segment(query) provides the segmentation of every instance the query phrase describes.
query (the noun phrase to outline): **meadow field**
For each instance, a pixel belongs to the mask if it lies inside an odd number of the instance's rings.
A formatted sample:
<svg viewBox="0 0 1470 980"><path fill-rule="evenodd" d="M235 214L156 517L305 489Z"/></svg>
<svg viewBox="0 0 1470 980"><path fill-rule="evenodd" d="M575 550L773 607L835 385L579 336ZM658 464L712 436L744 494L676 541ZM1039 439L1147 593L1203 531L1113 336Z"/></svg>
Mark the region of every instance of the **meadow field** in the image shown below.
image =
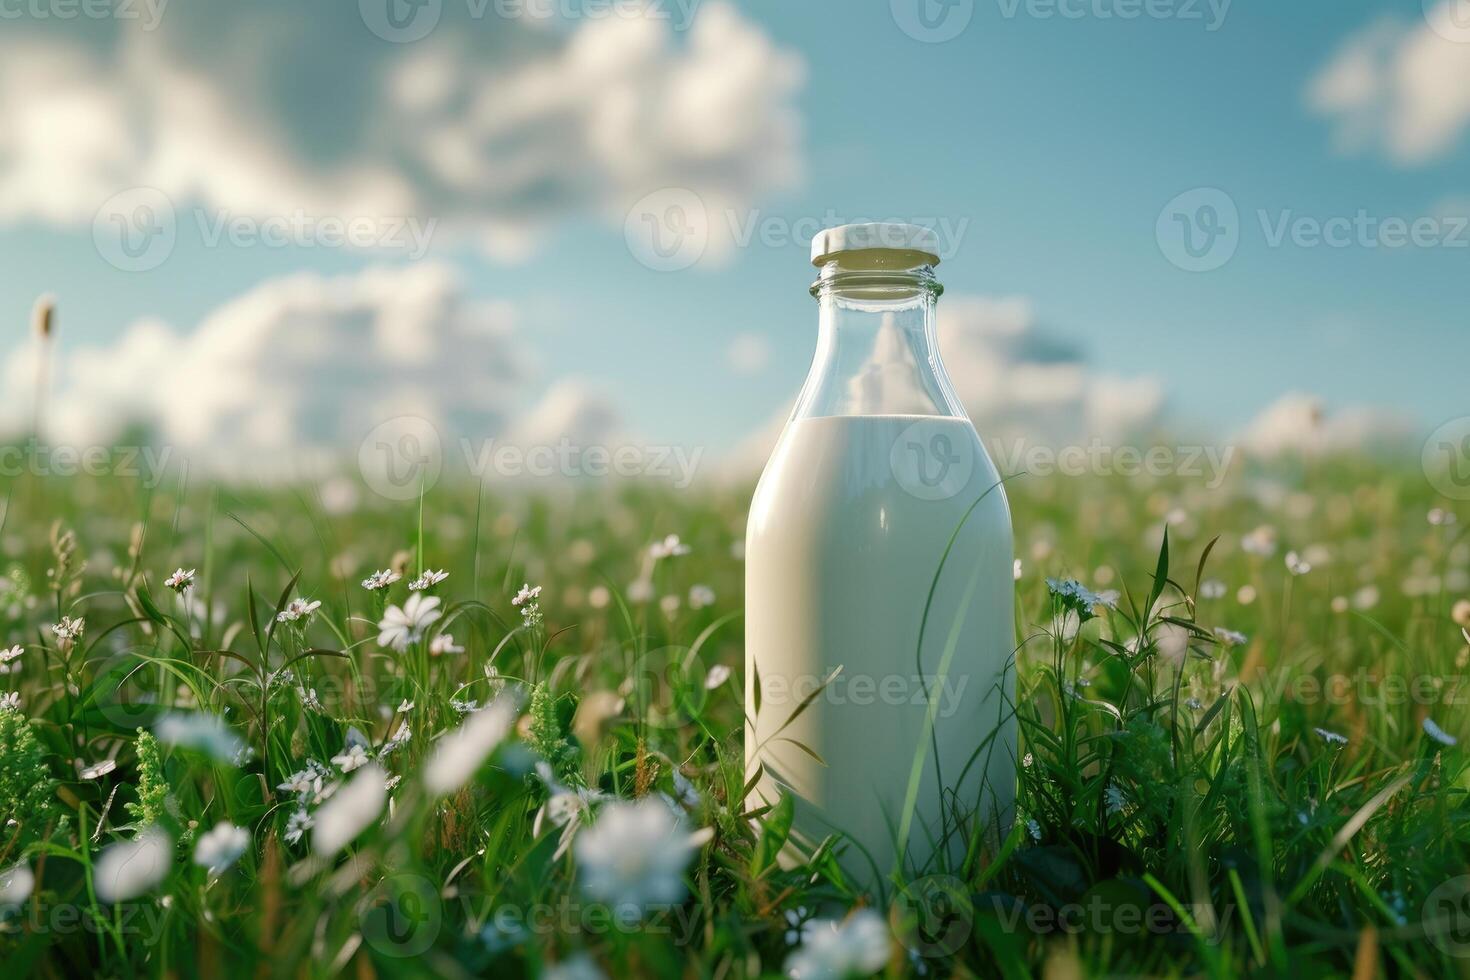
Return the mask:
<svg viewBox="0 0 1470 980"><path fill-rule="evenodd" d="M1008 484L1017 536L1017 699L1022 741L1017 816L1001 840L976 832L962 863L912 868L865 895L842 875L832 838L808 864L780 865L791 810L751 808L743 764L742 544L750 484L672 488L637 483L506 488L447 479L415 501L386 501L352 478L265 488L176 479L151 488L117 477L14 476L3 485L0 578L0 956L7 976L751 976L1462 975L1470 971L1470 779L1464 746L1470 651L1470 510L1438 495L1418 467L1339 455L1236 468L1216 490L1177 477L1017 477Z"/></svg>

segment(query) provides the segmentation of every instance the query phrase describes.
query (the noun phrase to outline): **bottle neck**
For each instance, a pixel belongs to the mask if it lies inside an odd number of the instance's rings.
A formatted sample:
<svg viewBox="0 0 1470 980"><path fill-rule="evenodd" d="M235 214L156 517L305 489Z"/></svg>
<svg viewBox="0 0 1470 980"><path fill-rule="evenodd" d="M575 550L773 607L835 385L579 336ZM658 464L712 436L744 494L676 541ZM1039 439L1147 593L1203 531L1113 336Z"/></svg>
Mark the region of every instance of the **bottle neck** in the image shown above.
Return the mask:
<svg viewBox="0 0 1470 980"><path fill-rule="evenodd" d="M846 255L825 264L811 290L819 309L818 343L812 365L792 418L865 415L966 416L940 361L936 332L936 304L942 288L929 265L903 265L901 252L898 264L866 260L856 269ZM895 253L879 252L879 257L890 257Z"/></svg>

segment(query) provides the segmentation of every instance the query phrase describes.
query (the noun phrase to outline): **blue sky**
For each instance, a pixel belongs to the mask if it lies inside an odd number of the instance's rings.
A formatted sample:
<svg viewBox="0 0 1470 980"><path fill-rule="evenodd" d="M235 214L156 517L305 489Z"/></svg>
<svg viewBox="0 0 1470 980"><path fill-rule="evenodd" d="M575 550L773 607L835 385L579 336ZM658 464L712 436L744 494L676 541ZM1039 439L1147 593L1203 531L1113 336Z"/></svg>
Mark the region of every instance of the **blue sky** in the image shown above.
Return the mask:
<svg viewBox="0 0 1470 980"><path fill-rule="evenodd" d="M1189 5L1206 19L1098 17L1116 3L1089 0L1085 17L1006 15L1008 0L976 0L969 25L953 40L927 44L900 31L889 3L750 2L738 5L742 17L805 67L790 101L798 121L798 174L748 191L738 213L776 223L842 218L941 217L967 229L939 274L951 293L1026 297L1044 330L1079 348L1097 371L1162 379L1170 424L1233 429L1289 390L1318 394L1332 407L1368 403L1405 411L1427 428L1464 411L1464 366L1470 359L1464 287L1470 267L1470 232L1459 232L1460 247L1271 246L1268 225L1290 217L1419 217L1470 198L1470 126L1453 127L1445 146L1407 160L1372 142L1344 149L1340 121L1309 104L1309 88L1351 41L1387 18L1401 35L1424 30L1420 3L1342 2L1331 6L1233 2L1217 30L1207 30L1208 4ZM636 261L616 211L574 203L540 219L530 252L509 263L472 245L436 243L434 257L459 268L470 294L515 305L520 343L537 364L529 393L573 375L613 393L632 427L661 438L727 446L766 421L799 386L812 349L815 325L804 246L740 246L677 273L651 270ZM10 273L0 281L0 306L19 325L41 290L59 295L66 344L109 344L140 318L157 317L184 332L224 303L263 282L303 270L342 275L401 256L338 248L207 247L187 221L167 262L148 272L119 272L98 255L89 224L20 214L0 223L0 249ZM1239 208L1239 246L1224 266L1201 273L1177 268L1161 249L1155 225L1167 201L1194 188L1219 188ZM729 370L725 350L743 333L767 339L769 364L750 374Z"/></svg>

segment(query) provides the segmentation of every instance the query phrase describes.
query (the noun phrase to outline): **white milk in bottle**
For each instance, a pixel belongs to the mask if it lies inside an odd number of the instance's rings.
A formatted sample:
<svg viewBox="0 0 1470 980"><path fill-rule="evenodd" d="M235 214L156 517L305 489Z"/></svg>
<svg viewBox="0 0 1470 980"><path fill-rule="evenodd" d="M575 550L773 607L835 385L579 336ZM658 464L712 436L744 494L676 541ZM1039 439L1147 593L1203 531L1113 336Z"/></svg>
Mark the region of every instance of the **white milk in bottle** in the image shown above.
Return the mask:
<svg viewBox="0 0 1470 980"><path fill-rule="evenodd" d="M746 547L746 779L760 771L753 807L794 797L793 851L808 853L830 835L842 834L842 867L858 881L871 886L895 872L921 874L954 869L976 837L988 840L1009 824L1015 789L1015 730L1013 710L1013 546L1008 504L997 473L941 366L935 331L937 240L927 228L868 223L825 230L812 243L820 327L813 364L791 417L762 475L750 509Z"/></svg>

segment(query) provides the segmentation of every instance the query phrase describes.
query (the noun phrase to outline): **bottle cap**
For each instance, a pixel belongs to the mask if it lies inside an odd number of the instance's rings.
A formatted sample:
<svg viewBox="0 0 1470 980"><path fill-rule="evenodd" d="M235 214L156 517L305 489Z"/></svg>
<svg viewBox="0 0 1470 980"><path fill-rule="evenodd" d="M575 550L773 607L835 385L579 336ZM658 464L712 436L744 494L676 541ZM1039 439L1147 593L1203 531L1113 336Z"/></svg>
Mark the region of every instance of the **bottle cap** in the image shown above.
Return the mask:
<svg viewBox="0 0 1470 980"><path fill-rule="evenodd" d="M854 266L875 268L922 265L936 265L940 262L938 237L932 229L923 226L900 223L860 223L825 229L813 237L811 255L812 265L821 266L837 257L860 253L890 253L852 256Z"/></svg>

